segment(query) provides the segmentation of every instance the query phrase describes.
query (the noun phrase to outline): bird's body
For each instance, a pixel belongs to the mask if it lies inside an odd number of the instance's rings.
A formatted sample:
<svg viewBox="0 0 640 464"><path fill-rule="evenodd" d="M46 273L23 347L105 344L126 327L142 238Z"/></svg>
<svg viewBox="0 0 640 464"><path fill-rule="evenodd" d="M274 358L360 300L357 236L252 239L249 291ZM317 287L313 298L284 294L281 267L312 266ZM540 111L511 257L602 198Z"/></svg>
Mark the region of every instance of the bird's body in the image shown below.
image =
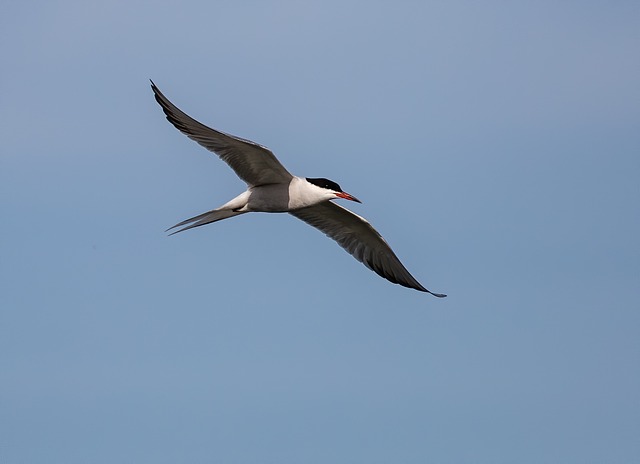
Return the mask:
<svg viewBox="0 0 640 464"><path fill-rule="evenodd" d="M379 275L394 283L442 297L447 295L431 292L422 286L405 268L379 233L363 218L330 201L339 198L360 202L357 198L343 191L337 183L323 178L306 178L291 175L267 148L245 139L229 135L203 125L180 110L168 100L152 82L152 89L168 120L183 133L217 155L231 167L241 179L247 183L247 190L220 207L181 222L168 230L180 227L175 233L250 212L289 213L320 230L333 239L349 253Z"/></svg>
<svg viewBox="0 0 640 464"><path fill-rule="evenodd" d="M249 195L246 199L246 205L243 211L252 212L287 212L316 205L321 202L336 198L330 192L309 182L304 178L293 176L288 184L272 184L250 187L247 191ZM244 196L241 201L245 200Z"/></svg>

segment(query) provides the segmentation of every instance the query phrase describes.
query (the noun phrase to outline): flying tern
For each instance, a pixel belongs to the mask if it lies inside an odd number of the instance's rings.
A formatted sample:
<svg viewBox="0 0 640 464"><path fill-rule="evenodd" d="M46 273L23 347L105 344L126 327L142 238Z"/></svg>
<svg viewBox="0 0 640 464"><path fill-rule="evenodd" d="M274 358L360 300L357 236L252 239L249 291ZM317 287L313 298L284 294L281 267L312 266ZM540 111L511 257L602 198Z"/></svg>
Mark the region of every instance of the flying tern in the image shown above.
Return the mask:
<svg viewBox="0 0 640 464"><path fill-rule="evenodd" d="M335 241L356 259L385 279L397 284L441 297L446 295L429 291L416 280L403 265L387 243L368 221L330 200L343 199L361 203L356 197L343 191L337 183L324 178L307 178L295 176L288 172L269 149L254 142L207 127L184 113L168 100L151 80L151 85L155 98L162 108L168 121L188 137L217 155L230 166L247 185L247 190L220 207L183 221L171 227L168 231L181 227L172 234L250 212L286 212L318 229Z"/></svg>

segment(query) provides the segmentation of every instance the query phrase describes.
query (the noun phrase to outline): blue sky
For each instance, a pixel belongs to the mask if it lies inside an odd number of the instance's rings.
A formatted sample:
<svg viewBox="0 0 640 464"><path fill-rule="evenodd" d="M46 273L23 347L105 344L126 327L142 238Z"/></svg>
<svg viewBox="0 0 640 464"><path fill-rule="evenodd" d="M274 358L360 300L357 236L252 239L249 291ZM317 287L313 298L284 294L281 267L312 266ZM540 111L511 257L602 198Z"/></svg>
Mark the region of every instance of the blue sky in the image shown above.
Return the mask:
<svg viewBox="0 0 640 464"><path fill-rule="evenodd" d="M636 2L187 2L4 2L0 8L0 139L0 208L4 219L0 248L0 461L8 463L218 462L225 463L552 463L627 463L640 461L640 181L640 8ZM287 215L249 214L168 238L163 230L179 221L220 205L245 188L225 164L178 132L165 120L149 89L150 77L180 108L208 125L269 146L293 174L329 178L364 202L346 205L373 222L415 277L431 290L450 294L444 301L383 281L315 230Z"/></svg>

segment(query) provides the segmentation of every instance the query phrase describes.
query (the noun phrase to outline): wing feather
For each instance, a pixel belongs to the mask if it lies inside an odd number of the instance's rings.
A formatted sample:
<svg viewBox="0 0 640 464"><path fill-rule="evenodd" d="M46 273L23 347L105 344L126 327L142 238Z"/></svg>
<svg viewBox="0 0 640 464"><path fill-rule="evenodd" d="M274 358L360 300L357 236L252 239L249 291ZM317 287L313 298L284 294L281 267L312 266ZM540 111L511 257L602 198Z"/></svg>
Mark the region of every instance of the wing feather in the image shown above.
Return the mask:
<svg viewBox="0 0 640 464"><path fill-rule="evenodd" d="M435 296L442 297L447 295L431 292L421 285L409 272L400 261L385 240L371 225L367 220L335 203L328 201L309 207L288 212L289 213L321 231L334 240L352 256L382 277L394 283L421 291L430 293Z"/></svg>
<svg viewBox="0 0 640 464"><path fill-rule="evenodd" d="M288 183L293 176L289 173L270 150L254 142L221 132L206 126L184 113L168 100L151 80L151 86L157 101L161 106L168 120L180 131L207 149L215 153L233 169L240 178L250 186L255 186L278 183Z"/></svg>

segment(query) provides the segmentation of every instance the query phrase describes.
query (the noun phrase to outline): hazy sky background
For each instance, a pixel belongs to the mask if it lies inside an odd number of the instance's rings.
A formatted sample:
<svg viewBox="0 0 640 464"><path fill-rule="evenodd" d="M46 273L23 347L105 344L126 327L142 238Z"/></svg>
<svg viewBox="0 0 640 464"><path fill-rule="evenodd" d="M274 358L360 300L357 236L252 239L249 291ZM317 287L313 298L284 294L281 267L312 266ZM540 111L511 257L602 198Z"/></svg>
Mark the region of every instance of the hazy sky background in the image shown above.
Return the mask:
<svg viewBox="0 0 640 464"><path fill-rule="evenodd" d="M278 2L4 1L0 5L0 210L3 219L0 252L0 463L276 463L640 463L640 4L636 2L372 2L366 1ZM168 238L163 230L179 221L218 206L246 188L226 165L167 123L149 88L150 77L180 108L208 125L269 146L293 174L329 178L365 202L345 205L372 221L417 279L434 291L450 294L443 300L389 283L365 268L319 232L287 215L250 214Z"/></svg>

